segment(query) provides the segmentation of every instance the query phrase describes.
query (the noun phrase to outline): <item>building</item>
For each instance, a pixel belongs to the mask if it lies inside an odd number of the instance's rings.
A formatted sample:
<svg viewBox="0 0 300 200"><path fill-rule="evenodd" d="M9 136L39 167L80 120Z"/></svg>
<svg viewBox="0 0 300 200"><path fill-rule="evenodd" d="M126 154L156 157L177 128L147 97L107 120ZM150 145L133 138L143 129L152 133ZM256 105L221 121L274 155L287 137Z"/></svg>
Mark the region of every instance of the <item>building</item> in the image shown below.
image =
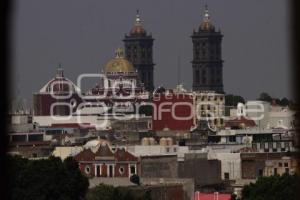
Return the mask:
<svg viewBox="0 0 300 200"><path fill-rule="evenodd" d="M288 153L284 153L280 152L282 153L241 153L241 161L242 179L255 179L261 176L266 176L285 173L286 172L291 174L295 172L297 168L296 161L296 154Z"/></svg>
<svg viewBox="0 0 300 200"><path fill-rule="evenodd" d="M207 155L206 153L188 153L184 155L184 160L179 162L178 165L178 177L181 178L194 178L195 183L195 187L196 189L200 189L203 187L213 185L217 185L221 183L222 182L221 177L221 161L220 161L216 159L212 160L208 160Z"/></svg>
<svg viewBox="0 0 300 200"><path fill-rule="evenodd" d="M140 80L148 91L154 91L154 74L153 51L153 39L151 34L147 34L146 30L143 28L141 19L138 10L137 12L134 26L130 31L129 35L126 34L123 40L124 42L126 58L132 63L134 67L138 72Z"/></svg>
<svg viewBox="0 0 300 200"><path fill-rule="evenodd" d="M209 152L208 155L208 159L216 159L221 161L221 168L222 180L236 180L241 179L241 162L240 153L214 152Z"/></svg>
<svg viewBox="0 0 300 200"><path fill-rule="evenodd" d="M194 30L192 35L193 49L193 58L192 62L193 72L193 91L214 91L218 93L223 93L223 63L221 51L221 44L223 36L220 31L216 31L214 26L211 21L207 6L206 5L204 17L203 21L197 31Z"/></svg>
<svg viewBox="0 0 300 200"><path fill-rule="evenodd" d="M95 87L83 93L75 84L64 76L63 70L60 65L57 70L57 75L46 84L39 92L34 94L34 111L33 122L41 126L51 126L53 123L58 124L85 124L89 126L94 126L98 129L104 130L111 129L111 119L122 118L126 118L126 114L132 114L139 113L138 110L140 104L144 102L149 102L149 93L144 89L144 85L139 79L138 73L133 66L124 56L123 49L118 48L115 53L115 57L113 58L105 65L103 74L100 74L99 80Z"/></svg>
<svg viewBox="0 0 300 200"><path fill-rule="evenodd" d="M189 132L195 125L194 102L194 98L192 93L177 92L173 92L173 90L166 90L163 88L159 88L163 91L156 90L153 96L152 101L154 109L153 108L152 124L153 130L157 132L160 131L184 131Z"/></svg>
<svg viewBox="0 0 300 200"><path fill-rule="evenodd" d="M216 131L224 127L225 121L224 122L225 110L225 96L223 93L219 93L212 91L201 91L199 92L197 91L192 93L195 98L195 113L197 117L197 123L199 124L200 119L201 120L206 120L208 123L209 128L210 128L214 131Z"/></svg>
<svg viewBox="0 0 300 200"><path fill-rule="evenodd" d="M261 101L248 101L244 104L239 102L236 109L231 109L230 111L231 115L230 113L231 118L243 117L249 120L253 120L260 129L270 129L279 128L288 130L289 129L293 129L295 125L295 111L289 109L289 107L283 107L276 105L272 104L272 106L269 102Z"/></svg>
<svg viewBox="0 0 300 200"><path fill-rule="evenodd" d="M285 173L291 174L292 175L296 173L297 171L297 160L294 158L286 156L284 156L280 159L274 160L266 160L265 166L263 174L265 176L279 175L283 175Z"/></svg>
<svg viewBox="0 0 300 200"><path fill-rule="evenodd" d="M82 174L88 177L112 177L110 178L117 177L130 177L134 174L139 174L138 169L139 162L138 158L134 156L130 153L123 149L117 149L114 151L112 151L108 144L101 144L95 149L89 148L85 149L79 153L74 157L77 162L78 160L80 171L81 169Z"/></svg>
<svg viewBox="0 0 300 200"><path fill-rule="evenodd" d="M144 85L139 78L138 73L131 62L124 57L124 53L122 48L117 48L115 53L115 57L110 60L105 66L103 75L95 87L88 91L84 98L87 99L92 99L94 98L104 102L107 106L113 105L121 112L132 112L134 111L130 104L131 103L140 99L138 98L148 99L148 93L144 89Z"/></svg>
<svg viewBox="0 0 300 200"><path fill-rule="evenodd" d="M152 155L148 156L141 156L141 171L141 177L144 178L178 178L178 166L177 155Z"/></svg>

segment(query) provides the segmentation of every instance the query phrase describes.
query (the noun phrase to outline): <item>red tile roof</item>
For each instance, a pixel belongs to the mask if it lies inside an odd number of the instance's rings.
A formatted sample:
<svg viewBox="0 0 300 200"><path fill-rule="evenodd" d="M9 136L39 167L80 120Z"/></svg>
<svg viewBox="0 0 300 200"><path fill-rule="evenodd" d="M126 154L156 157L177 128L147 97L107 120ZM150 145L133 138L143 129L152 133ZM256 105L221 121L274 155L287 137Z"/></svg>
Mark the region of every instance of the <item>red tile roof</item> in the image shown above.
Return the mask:
<svg viewBox="0 0 300 200"><path fill-rule="evenodd" d="M242 124L246 125L244 126L247 127L252 127L256 126L256 125L255 121L254 121L250 119L245 118L244 116L241 116L234 119L230 120L229 120L225 123L225 127L238 127Z"/></svg>

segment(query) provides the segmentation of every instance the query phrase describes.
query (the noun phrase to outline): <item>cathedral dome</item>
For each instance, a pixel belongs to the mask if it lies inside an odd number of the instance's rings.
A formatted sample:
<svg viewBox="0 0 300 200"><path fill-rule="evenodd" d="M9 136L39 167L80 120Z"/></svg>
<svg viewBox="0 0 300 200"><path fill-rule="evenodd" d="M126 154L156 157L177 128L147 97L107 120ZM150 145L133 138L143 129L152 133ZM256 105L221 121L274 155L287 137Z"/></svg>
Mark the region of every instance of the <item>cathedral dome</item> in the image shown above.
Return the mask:
<svg viewBox="0 0 300 200"><path fill-rule="evenodd" d="M65 77L64 78L64 73L62 68L60 64L57 69L57 73L55 77L52 79L41 88L39 92L42 93L78 93L80 92L80 88L77 87L72 81Z"/></svg>
<svg viewBox="0 0 300 200"><path fill-rule="evenodd" d="M111 60L106 64L105 69L105 73L110 73L123 72L127 73L129 72L133 72L135 71L133 66L126 58L125 60L123 50L122 48L118 48L116 51L116 57Z"/></svg>

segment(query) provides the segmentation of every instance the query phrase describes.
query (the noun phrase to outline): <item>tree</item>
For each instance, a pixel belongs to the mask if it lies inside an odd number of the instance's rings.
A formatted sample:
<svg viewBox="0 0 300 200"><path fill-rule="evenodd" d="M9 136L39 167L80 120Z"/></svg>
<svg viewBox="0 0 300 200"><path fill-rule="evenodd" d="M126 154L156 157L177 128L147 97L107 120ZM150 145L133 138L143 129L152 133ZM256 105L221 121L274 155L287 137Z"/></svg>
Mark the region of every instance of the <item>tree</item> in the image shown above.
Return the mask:
<svg viewBox="0 0 300 200"><path fill-rule="evenodd" d="M280 100L280 105L283 106L289 106L290 105L290 101L285 97Z"/></svg>
<svg viewBox="0 0 300 200"><path fill-rule="evenodd" d="M48 159L34 160L30 160L17 156L8 156L8 163L9 191L8 190L9 199L42 199L40 200L56 199L60 200L67 199L82 199L85 195L89 184L87 178L81 175L77 162L72 158L67 158L64 162L59 158L55 157L51 157Z"/></svg>
<svg viewBox="0 0 300 200"><path fill-rule="evenodd" d="M262 92L259 97L258 100L263 101L265 101L271 103L273 99L268 93L264 92Z"/></svg>
<svg viewBox="0 0 300 200"><path fill-rule="evenodd" d="M245 103L245 99L241 96L234 95L230 94L229 94L225 96L225 115L228 116L230 115L230 108L232 108L236 107L238 103Z"/></svg>
<svg viewBox="0 0 300 200"><path fill-rule="evenodd" d="M101 184L100 184L95 187L89 190L86 196L86 200L151 200L151 195L149 191L144 191L143 188L139 187L135 190L127 187L114 187L109 185Z"/></svg>
<svg viewBox="0 0 300 200"><path fill-rule="evenodd" d="M296 199L296 192L298 187L299 189L299 177L296 175L293 175L285 174L281 176L275 175L277 176L265 177L261 177L255 182L257 183L252 183L249 185L244 186L242 190L242 200L292 200Z"/></svg>
<svg viewBox="0 0 300 200"><path fill-rule="evenodd" d="M111 200L113 199L114 191L114 187L112 186L101 184L100 184L94 188L90 189L86 196L86 199L89 200Z"/></svg>
<svg viewBox="0 0 300 200"><path fill-rule="evenodd" d="M232 107L236 107L238 103L245 103L245 99L241 96L229 94L225 96L225 105L228 106Z"/></svg>

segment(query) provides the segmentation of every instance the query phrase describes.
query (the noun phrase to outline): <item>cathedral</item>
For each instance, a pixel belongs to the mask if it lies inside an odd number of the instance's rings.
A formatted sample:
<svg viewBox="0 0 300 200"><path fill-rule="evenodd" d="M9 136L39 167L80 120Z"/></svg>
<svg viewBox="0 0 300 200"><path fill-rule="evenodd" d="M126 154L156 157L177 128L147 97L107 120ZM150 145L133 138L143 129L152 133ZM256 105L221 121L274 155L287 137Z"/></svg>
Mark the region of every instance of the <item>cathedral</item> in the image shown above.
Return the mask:
<svg viewBox="0 0 300 200"><path fill-rule="evenodd" d="M139 11L137 11L135 22L129 33L125 34L124 43L124 48L118 48L113 58L107 62L102 73L103 77L99 78L96 86L87 91L82 91L71 81L65 77L61 66L58 67L56 76L41 88L39 92L35 93L33 98L34 104L34 115L39 116L49 116L51 113L59 115L68 115L75 112L83 102L92 103L100 101L109 107L116 106L124 111L128 111L132 113L134 109L127 109L134 103L151 102L154 89L154 72L153 51L153 37L143 27ZM214 26L211 21L207 7L206 7L203 21L197 31L194 31L191 37L193 44L193 58L192 62L193 72L193 91L200 94L210 92L224 94L222 71L223 62L221 54L221 44L223 36L220 31L216 31ZM95 109L90 109L90 112L99 112ZM53 104L57 105L53 110ZM98 114L96 113L85 113L88 114Z"/></svg>

